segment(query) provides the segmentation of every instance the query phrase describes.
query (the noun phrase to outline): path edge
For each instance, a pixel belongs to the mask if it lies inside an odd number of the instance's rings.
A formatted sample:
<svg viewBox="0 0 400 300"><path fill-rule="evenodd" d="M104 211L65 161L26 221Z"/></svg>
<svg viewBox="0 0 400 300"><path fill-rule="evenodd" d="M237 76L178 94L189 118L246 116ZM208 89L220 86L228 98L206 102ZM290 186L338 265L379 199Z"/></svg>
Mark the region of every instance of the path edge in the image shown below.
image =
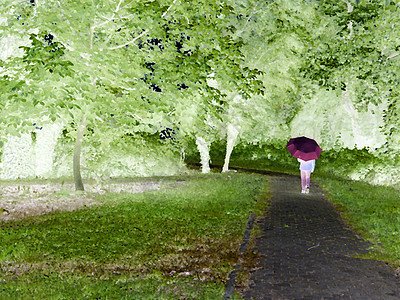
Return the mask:
<svg viewBox="0 0 400 300"><path fill-rule="evenodd" d="M251 237L251 232L254 226L254 223L256 218L256 214L252 213L249 218L247 223L246 230L245 230L243 238L242 243L239 249L239 257L238 262L234 267L234 268L230 273L228 277L229 278L225 285L225 292L222 299L226 300L230 299L235 291L236 277L240 269L240 262L243 255L247 249L247 247Z"/></svg>

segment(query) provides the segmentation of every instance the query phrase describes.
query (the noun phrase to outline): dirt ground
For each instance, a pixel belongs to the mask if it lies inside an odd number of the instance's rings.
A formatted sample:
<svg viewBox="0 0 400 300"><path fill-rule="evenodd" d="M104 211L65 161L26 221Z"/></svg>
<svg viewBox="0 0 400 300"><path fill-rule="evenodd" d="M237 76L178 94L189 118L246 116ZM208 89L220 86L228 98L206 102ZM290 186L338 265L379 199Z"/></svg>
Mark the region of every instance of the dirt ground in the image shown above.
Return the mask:
<svg viewBox="0 0 400 300"><path fill-rule="evenodd" d="M100 203L96 200L96 196L109 192L113 192L118 193L122 192L133 193L139 193L151 190L158 190L165 186L161 181L154 180L150 181L140 180L112 180L104 183L89 183L85 184L85 192L75 192L73 183L54 182L44 183L4 183L0 184L0 219L5 221L30 216L46 214L55 211L72 211L83 206L91 206Z"/></svg>

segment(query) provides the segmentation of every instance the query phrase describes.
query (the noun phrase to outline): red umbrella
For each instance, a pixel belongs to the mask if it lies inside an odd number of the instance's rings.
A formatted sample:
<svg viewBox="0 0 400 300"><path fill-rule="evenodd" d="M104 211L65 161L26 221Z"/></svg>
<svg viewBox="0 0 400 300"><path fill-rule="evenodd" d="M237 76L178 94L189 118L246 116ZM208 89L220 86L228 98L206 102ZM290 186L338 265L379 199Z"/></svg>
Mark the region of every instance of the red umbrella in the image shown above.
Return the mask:
<svg viewBox="0 0 400 300"><path fill-rule="evenodd" d="M300 136L302 137L291 138L288 143L286 147L289 151L293 157L299 158L305 161L316 159L318 159L322 150L321 149L315 140L308 138L304 136Z"/></svg>

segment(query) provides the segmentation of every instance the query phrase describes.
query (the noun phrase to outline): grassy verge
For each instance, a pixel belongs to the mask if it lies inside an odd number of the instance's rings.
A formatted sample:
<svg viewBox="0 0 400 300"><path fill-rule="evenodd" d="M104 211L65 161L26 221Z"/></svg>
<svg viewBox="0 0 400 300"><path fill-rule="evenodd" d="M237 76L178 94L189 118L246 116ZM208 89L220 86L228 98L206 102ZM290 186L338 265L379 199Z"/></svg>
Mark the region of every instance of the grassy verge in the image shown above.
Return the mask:
<svg viewBox="0 0 400 300"><path fill-rule="evenodd" d="M22 299L26 298L43 299L149 299L221 299L224 291L224 282L238 259L238 252L249 215L253 212L259 213L265 209L266 189L266 178L258 175L238 174L185 175L178 180L184 183L178 187L136 194L116 194L108 193L100 197L101 205L70 212L62 212L0 223L0 238L2 245L0 252L0 299Z"/></svg>
<svg viewBox="0 0 400 300"><path fill-rule="evenodd" d="M373 244L372 251L368 254L368 258L386 261L396 268L400 268L400 196L398 190L394 188L381 186L374 186L361 181L356 181L327 177L318 177L317 180L326 192L326 196L336 207L346 221L365 239L369 241Z"/></svg>

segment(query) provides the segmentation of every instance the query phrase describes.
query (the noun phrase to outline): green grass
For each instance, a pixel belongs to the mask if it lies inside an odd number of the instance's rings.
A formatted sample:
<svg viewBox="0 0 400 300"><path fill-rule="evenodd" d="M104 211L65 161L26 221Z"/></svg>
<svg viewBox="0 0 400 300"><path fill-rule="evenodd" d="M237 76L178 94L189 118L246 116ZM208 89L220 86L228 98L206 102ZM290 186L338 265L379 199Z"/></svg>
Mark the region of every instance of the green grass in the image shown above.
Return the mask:
<svg viewBox="0 0 400 300"><path fill-rule="evenodd" d="M117 276L105 279L100 279L94 276L47 274L40 273L30 275L1 285L1 299L220 299L224 291L223 287L220 283L212 282L201 282L188 279L164 278L160 276L158 278L154 276L145 278L132 276L127 277Z"/></svg>
<svg viewBox="0 0 400 300"><path fill-rule="evenodd" d="M70 212L54 213L47 215L0 223L0 239L2 243L0 250L0 299L92 299L100 297L104 299L173 299L177 298L220 299L224 291L224 282L238 259L238 252L249 215L253 212L260 213L265 209L267 194L266 178L258 175L238 174L187 175L178 179L184 183L178 187L137 194L106 194L100 197L101 205Z"/></svg>
<svg viewBox="0 0 400 300"><path fill-rule="evenodd" d="M342 217L364 238L373 244L372 251L366 256L375 259L387 261L394 267L400 267L400 195L398 190L392 187L378 186L374 186L364 182L327 177L318 177L317 180L321 186L325 189L327 198L332 202L341 213Z"/></svg>

